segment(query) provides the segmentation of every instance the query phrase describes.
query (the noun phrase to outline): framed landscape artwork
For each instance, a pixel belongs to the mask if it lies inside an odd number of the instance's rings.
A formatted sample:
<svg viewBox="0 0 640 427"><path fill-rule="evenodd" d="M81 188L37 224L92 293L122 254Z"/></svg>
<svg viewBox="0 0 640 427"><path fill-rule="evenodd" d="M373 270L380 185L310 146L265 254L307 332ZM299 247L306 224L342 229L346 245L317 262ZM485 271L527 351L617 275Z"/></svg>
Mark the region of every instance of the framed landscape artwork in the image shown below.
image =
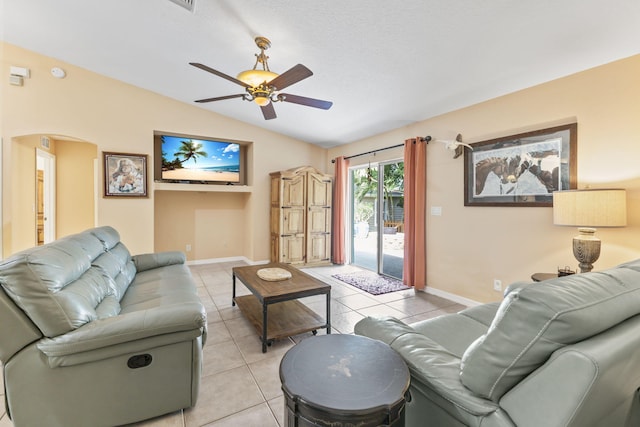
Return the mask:
<svg viewBox="0 0 640 427"><path fill-rule="evenodd" d="M464 185L464 206L552 206L552 191L573 189L577 187L576 143L577 139L577 124L574 123L485 141L472 144L473 150L465 150Z"/></svg>
<svg viewBox="0 0 640 427"><path fill-rule="evenodd" d="M103 152L104 160L104 197L148 197L147 186L147 155L141 154L115 153L113 152Z"/></svg>

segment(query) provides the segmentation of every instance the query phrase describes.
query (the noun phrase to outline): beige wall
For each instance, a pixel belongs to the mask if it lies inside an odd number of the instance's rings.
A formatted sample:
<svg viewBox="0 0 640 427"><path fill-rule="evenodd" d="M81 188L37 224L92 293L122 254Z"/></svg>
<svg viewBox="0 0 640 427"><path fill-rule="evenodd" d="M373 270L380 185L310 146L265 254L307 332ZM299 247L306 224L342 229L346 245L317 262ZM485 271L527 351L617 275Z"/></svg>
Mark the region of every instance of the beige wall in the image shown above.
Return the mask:
<svg viewBox="0 0 640 427"><path fill-rule="evenodd" d="M94 175L94 169L98 154L97 145L78 141L56 140L55 144L56 148L56 200L57 204L56 217L56 236L64 236L95 226L95 195L97 190Z"/></svg>
<svg viewBox="0 0 640 427"><path fill-rule="evenodd" d="M578 187L622 187L628 190L628 227L619 229L600 229L597 233L602 240L602 254L594 269L603 269L640 256L640 168L637 160L640 155L640 57L635 56L443 115L381 135L329 150L329 159L402 143L407 138L429 135L439 139L454 139L457 133L461 133L465 142L471 143L555 125L578 122ZM463 158L454 159L441 143L428 146L427 173L427 209L433 206L442 206L442 216L427 216L427 281L429 286L478 301L500 300L501 294L492 290L494 278L502 280L504 285L520 280L528 280L533 272L552 272L565 265L576 268L577 264L571 250L571 239L577 232L574 228L552 226L552 208L490 207L464 207L463 202ZM353 159L352 164L403 156L400 148L372 156Z"/></svg>
<svg viewBox="0 0 640 427"><path fill-rule="evenodd" d="M154 201L156 211L163 214L156 216L155 245L157 251L178 250L185 252L190 260L205 260L228 257L232 254L246 254L247 231L247 200L253 196L248 193L223 193L156 191ZM187 245L191 245L191 250L187 252Z"/></svg>
<svg viewBox="0 0 640 427"><path fill-rule="evenodd" d="M184 202L190 213L183 221L171 221L171 228L193 244L189 256L214 254L218 257L244 256L251 260L266 260L269 256L269 188L268 173L274 171L308 164L323 171L327 162L326 150L291 138L212 113L196 106L176 101L150 92L8 44L2 44L0 84L2 89L1 105L2 111L1 133L3 140L3 202L3 256L28 247L13 237L19 234L24 212L11 209L22 188L30 183L15 179L14 174L21 166L11 162L15 138L26 135L62 135L95 144L98 152L98 175L102 176L101 151L148 154L151 162L153 151L153 130L159 130L253 142L252 165L249 175L252 191L249 195L228 197L234 202L231 211L238 209L238 198L244 205L243 215L234 215L212 208L217 196L209 194L196 201L194 192L189 198L178 192L159 196L166 206ZM156 222L163 225L169 223L162 208L156 209L152 168L150 164L150 197L145 199L102 198L102 177L100 181L97 205L97 225L112 225L117 229L132 253L150 252L155 250ZM216 239L204 239L192 222L223 222L227 228L241 236L242 245L238 246L229 240L227 248L220 248ZM9 66L28 67L32 76L20 87L9 85ZM56 79L48 72L55 65L68 71L66 79ZM65 227L65 232L79 231L86 225L78 223L77 227ZM168 210L166 215L172 219L173 211Z"/></svg>

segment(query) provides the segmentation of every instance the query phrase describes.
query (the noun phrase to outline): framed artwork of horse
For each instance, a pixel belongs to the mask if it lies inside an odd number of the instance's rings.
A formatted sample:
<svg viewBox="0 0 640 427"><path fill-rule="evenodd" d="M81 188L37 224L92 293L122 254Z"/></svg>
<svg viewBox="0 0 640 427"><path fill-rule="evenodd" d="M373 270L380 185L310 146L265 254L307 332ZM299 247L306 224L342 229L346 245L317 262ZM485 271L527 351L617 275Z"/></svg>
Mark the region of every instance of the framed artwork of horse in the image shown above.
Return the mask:
<svg viewBox="0 0 640 427"><path fill-rule="evenodd" d="M107 152L103 152L104 162L104 197L148 197L147 186L147 155L143 154L134 154Z"/></svg>
<svg viewBox="0 0 640 427"><path fill-rule="evenodd" d="M573 123L494 139L471 144L473 150L465 150L465 158L464 178L465 206L519 206L523 207L552 206L552 191L577 189L577 124Z"/></svg>

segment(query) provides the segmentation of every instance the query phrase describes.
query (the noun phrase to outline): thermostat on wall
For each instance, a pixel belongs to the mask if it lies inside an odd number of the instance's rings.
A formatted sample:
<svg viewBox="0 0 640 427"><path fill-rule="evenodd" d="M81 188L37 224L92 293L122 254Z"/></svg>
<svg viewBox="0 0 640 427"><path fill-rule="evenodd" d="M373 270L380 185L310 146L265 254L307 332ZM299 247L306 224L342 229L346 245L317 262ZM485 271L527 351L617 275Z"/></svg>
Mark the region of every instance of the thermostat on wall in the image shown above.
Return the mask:
<svg viewBox="0 0 640 427"><path fill-rule="evenodd" d="M54 67L51 69L51 73L54 77L59 78L63 78L66 76L66 72L62 69L58 67Z"/></svg>

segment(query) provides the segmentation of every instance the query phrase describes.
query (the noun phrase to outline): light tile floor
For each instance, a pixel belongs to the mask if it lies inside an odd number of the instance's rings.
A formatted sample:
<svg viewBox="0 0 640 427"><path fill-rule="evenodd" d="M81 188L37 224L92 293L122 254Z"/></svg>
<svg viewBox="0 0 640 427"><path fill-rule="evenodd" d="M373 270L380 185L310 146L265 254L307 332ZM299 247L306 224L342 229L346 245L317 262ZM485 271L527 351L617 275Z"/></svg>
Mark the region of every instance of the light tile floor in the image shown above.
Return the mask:
<svg viewBox="0 0 640 427"><path fill-rule="evenodd" d="M251 427L284 426L284 403L279 376L279 366L281 358L295 343L312 335L306 334L274 342L263 355L260 341L253 327L242 315L238 308L231 306L232 288L231 268L244 263L216 263L190 266L191 270L198 285L198 292L208 312L209 333L203 352L204 365L198 402L195 407L136 424L148 427L227 427L236 426ZM303 269L308 273L332 285L331 313L332 333L351 334L356 323L365 316L390 315L410 323L461 310L466 307L449 300L422 292L401 291L375 296L369 294L335 279L330 275L356 270L353 266L328 266ZM325 314L325 297L321 295L302 299L304 303L321 315ZM0 408L0 427L13 427L2 404ZM250 293L238 280L237 295L245 295ZM0 400L4 401L4 396L0 394ZM327 333L322 329L319 334Z"/></svg>

